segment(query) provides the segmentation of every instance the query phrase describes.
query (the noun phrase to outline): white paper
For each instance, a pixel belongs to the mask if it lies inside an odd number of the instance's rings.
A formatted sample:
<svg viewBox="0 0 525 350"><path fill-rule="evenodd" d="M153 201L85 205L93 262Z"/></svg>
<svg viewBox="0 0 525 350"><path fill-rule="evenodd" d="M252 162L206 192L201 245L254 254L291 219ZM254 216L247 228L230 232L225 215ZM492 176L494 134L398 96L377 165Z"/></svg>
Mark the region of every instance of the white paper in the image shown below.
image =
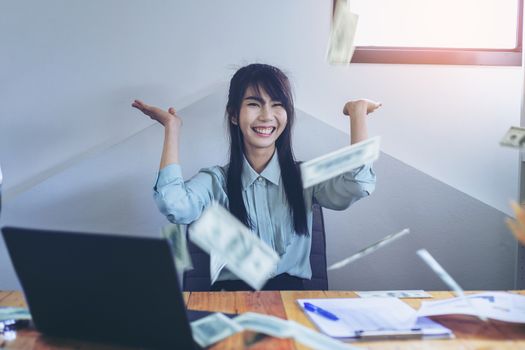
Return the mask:
<svg viewBox="0 0 525 350"><path fill-rule="evenodd" d="M365 299L355 298L331 298L329 299L298 299L297 301L307 315L322 332L333 337L354 337L356 331L372 331L381 329L396 330L408 330L415 327L417 320L417 316L415 310L403 302L396 298L369 298ZM340 320L331 320L315 313L304 309L305 301L332 313L337 316Z"/></svg>
<svg viewBox="0 0 525 350"><path fill-rule="evenodd" d="M465 296L470 302L467 304L463 298L452 298L443 300L423 302L420 308L417 312L418 316L431 316L455 314L478 316L480 312L484 316L494 320L515 323L525 323L525 296L503 292L487 292Z"/></svg>
<svg viewBox="0 0 525 350"><path fill-rule="evenodd" d="M432 298L432 296L428 293L423 290L393 290L389 291L359 291L355 293L362 298L371 298L383 297L406 298Z"/></svg>

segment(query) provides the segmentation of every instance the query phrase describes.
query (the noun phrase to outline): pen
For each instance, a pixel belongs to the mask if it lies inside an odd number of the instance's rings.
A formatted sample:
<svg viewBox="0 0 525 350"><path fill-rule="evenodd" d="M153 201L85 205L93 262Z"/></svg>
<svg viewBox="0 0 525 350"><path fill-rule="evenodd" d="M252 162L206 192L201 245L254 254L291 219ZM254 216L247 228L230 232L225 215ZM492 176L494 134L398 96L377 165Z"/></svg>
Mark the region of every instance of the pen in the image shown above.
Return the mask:
<svg viewBox="0 0 525 350"><path fill-rule="evenodd" d="M309 311L312 312L316 313L324 317L334 321L339 319L338 317L330 312L312 304L307 302L304 303L304 308Z"/></svg>
<svg viewBox="0 0 525 350"><path fill-rule="evenodd" d="M393 330L385 330L369 331L361 330L355 331L355 337L359 339L375 339L388 338L393 339L391 338L398 339L418 339L422 338L425 334L422 329L418 328L407 330L401 330L397 331Z"/></svg>

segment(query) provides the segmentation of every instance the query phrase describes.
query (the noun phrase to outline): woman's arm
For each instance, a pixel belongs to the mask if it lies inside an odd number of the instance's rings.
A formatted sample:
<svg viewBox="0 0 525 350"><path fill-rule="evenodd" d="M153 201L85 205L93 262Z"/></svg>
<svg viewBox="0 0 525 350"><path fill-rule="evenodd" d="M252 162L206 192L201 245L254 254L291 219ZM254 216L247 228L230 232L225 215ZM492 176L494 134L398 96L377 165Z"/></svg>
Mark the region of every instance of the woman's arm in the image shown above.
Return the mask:
<svg viewBox="0 0 525 350"><path fill-rule="evenodd" d="M362 141L366 140L368 138L367 123L366 119L368 114L373 112L380 107L382 104L370 100L364 99L348 101L344 106L343 111L344 114L350 117L350 132L351 138L350 143L353 144Z"/></svg>
<svg viewBox="0 0 525 350"><path fill-rule="evenodd" d="M175 110L172 106L166 111L154 106L148 105L139 100L135 100L131 106L139 110L164 126L165 132L163 149L161 158L160 169L162 169L168 165L176 163L179 164L179 135L182 124L182 119L177 115Z"/></svg>
<svg viewBox="0 0 525 350"><path fill-rule="evenodd" d="M211 168L202 170L190 180L184 181L179 160L179 137L182 121L176 113L175 109L171 107L166 111L154 106L148 105L139 100L135 100L132 105L151 118L164 126L164 142L159 172L154 188L154 199L159 209L171 222L179 224L189 224L199 217L206 206L215 198L222 198L222 183L219 179L220 169Z"/></svg>
<svg viewBox="0 0 525 350"><path fill-rule="evenodd" d="M343 210L347 208L354 202L369 195L375 190L376 177L375 173L370 165L364 165L359 168L342 174L314 186L313 189L313 196L321 206L331 209L338 210ZM368 138L367 123L366 119L368 114L373 112L382 105L376 102L364 99L348 101L343 108L343 113L350 117L350 126L351 144L366 140Z"/></svg>

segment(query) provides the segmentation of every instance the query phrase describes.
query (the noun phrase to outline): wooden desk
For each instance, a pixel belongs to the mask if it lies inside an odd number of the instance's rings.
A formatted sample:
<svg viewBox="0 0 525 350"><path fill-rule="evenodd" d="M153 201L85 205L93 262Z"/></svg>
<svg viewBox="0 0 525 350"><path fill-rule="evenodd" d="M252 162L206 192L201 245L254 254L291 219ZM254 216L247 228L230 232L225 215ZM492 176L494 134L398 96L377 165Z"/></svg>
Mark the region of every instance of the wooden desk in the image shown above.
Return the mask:
<svg viewBox="0 0 525 350"><path fill-rule="evenodd" d="M492 321L486 324L472 317L451 316L438 318L440 322L453 330L457 338L452 340L406 340L354 343L370 349L448 349L507 350L514 349L525 349L525 325L511 325ZM292 319L314 329L314 327L294 301L299 298L327 298L358 297L354 292L336 291L283 291L281 292L200 292L184 293L185 301L190 309L203 310L210 310L231 313L240 313L248 311L263 313L287 319ZM22 330L16 333L16 338L12 340L4 340L0 335L0 348L15 349L128 349L123 347L111 346L73 340L46 337L34 330ZM249 346L244 344L252 342L256 335L248 332L232 336L210 348L214 350L223 349L295 349L300 350L308 348L291 340L266 337ZM0 292L0 306L27 306L20 292ZM452 292L430 292L437 299L453 297ZM413 307L418 309L422 299L401 299ZM525 295L525 291L519 291L515 293Z"/></svg>

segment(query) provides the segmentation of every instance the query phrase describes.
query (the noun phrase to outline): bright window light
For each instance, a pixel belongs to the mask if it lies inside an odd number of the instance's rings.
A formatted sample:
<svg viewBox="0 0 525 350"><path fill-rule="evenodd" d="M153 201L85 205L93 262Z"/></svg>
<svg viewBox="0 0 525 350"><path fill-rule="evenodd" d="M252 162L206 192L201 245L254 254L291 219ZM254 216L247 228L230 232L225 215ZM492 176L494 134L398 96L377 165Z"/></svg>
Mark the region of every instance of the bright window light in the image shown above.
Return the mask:
<svg viewBox="0 0 525 350"><path fill-rule="evenodd" d="M512 49L516 47L516 37L518 21L518 0L349 0L351 10L359 15L359 19L355 42L356 46L419 47L448 48L467 48Z"/></svg>

